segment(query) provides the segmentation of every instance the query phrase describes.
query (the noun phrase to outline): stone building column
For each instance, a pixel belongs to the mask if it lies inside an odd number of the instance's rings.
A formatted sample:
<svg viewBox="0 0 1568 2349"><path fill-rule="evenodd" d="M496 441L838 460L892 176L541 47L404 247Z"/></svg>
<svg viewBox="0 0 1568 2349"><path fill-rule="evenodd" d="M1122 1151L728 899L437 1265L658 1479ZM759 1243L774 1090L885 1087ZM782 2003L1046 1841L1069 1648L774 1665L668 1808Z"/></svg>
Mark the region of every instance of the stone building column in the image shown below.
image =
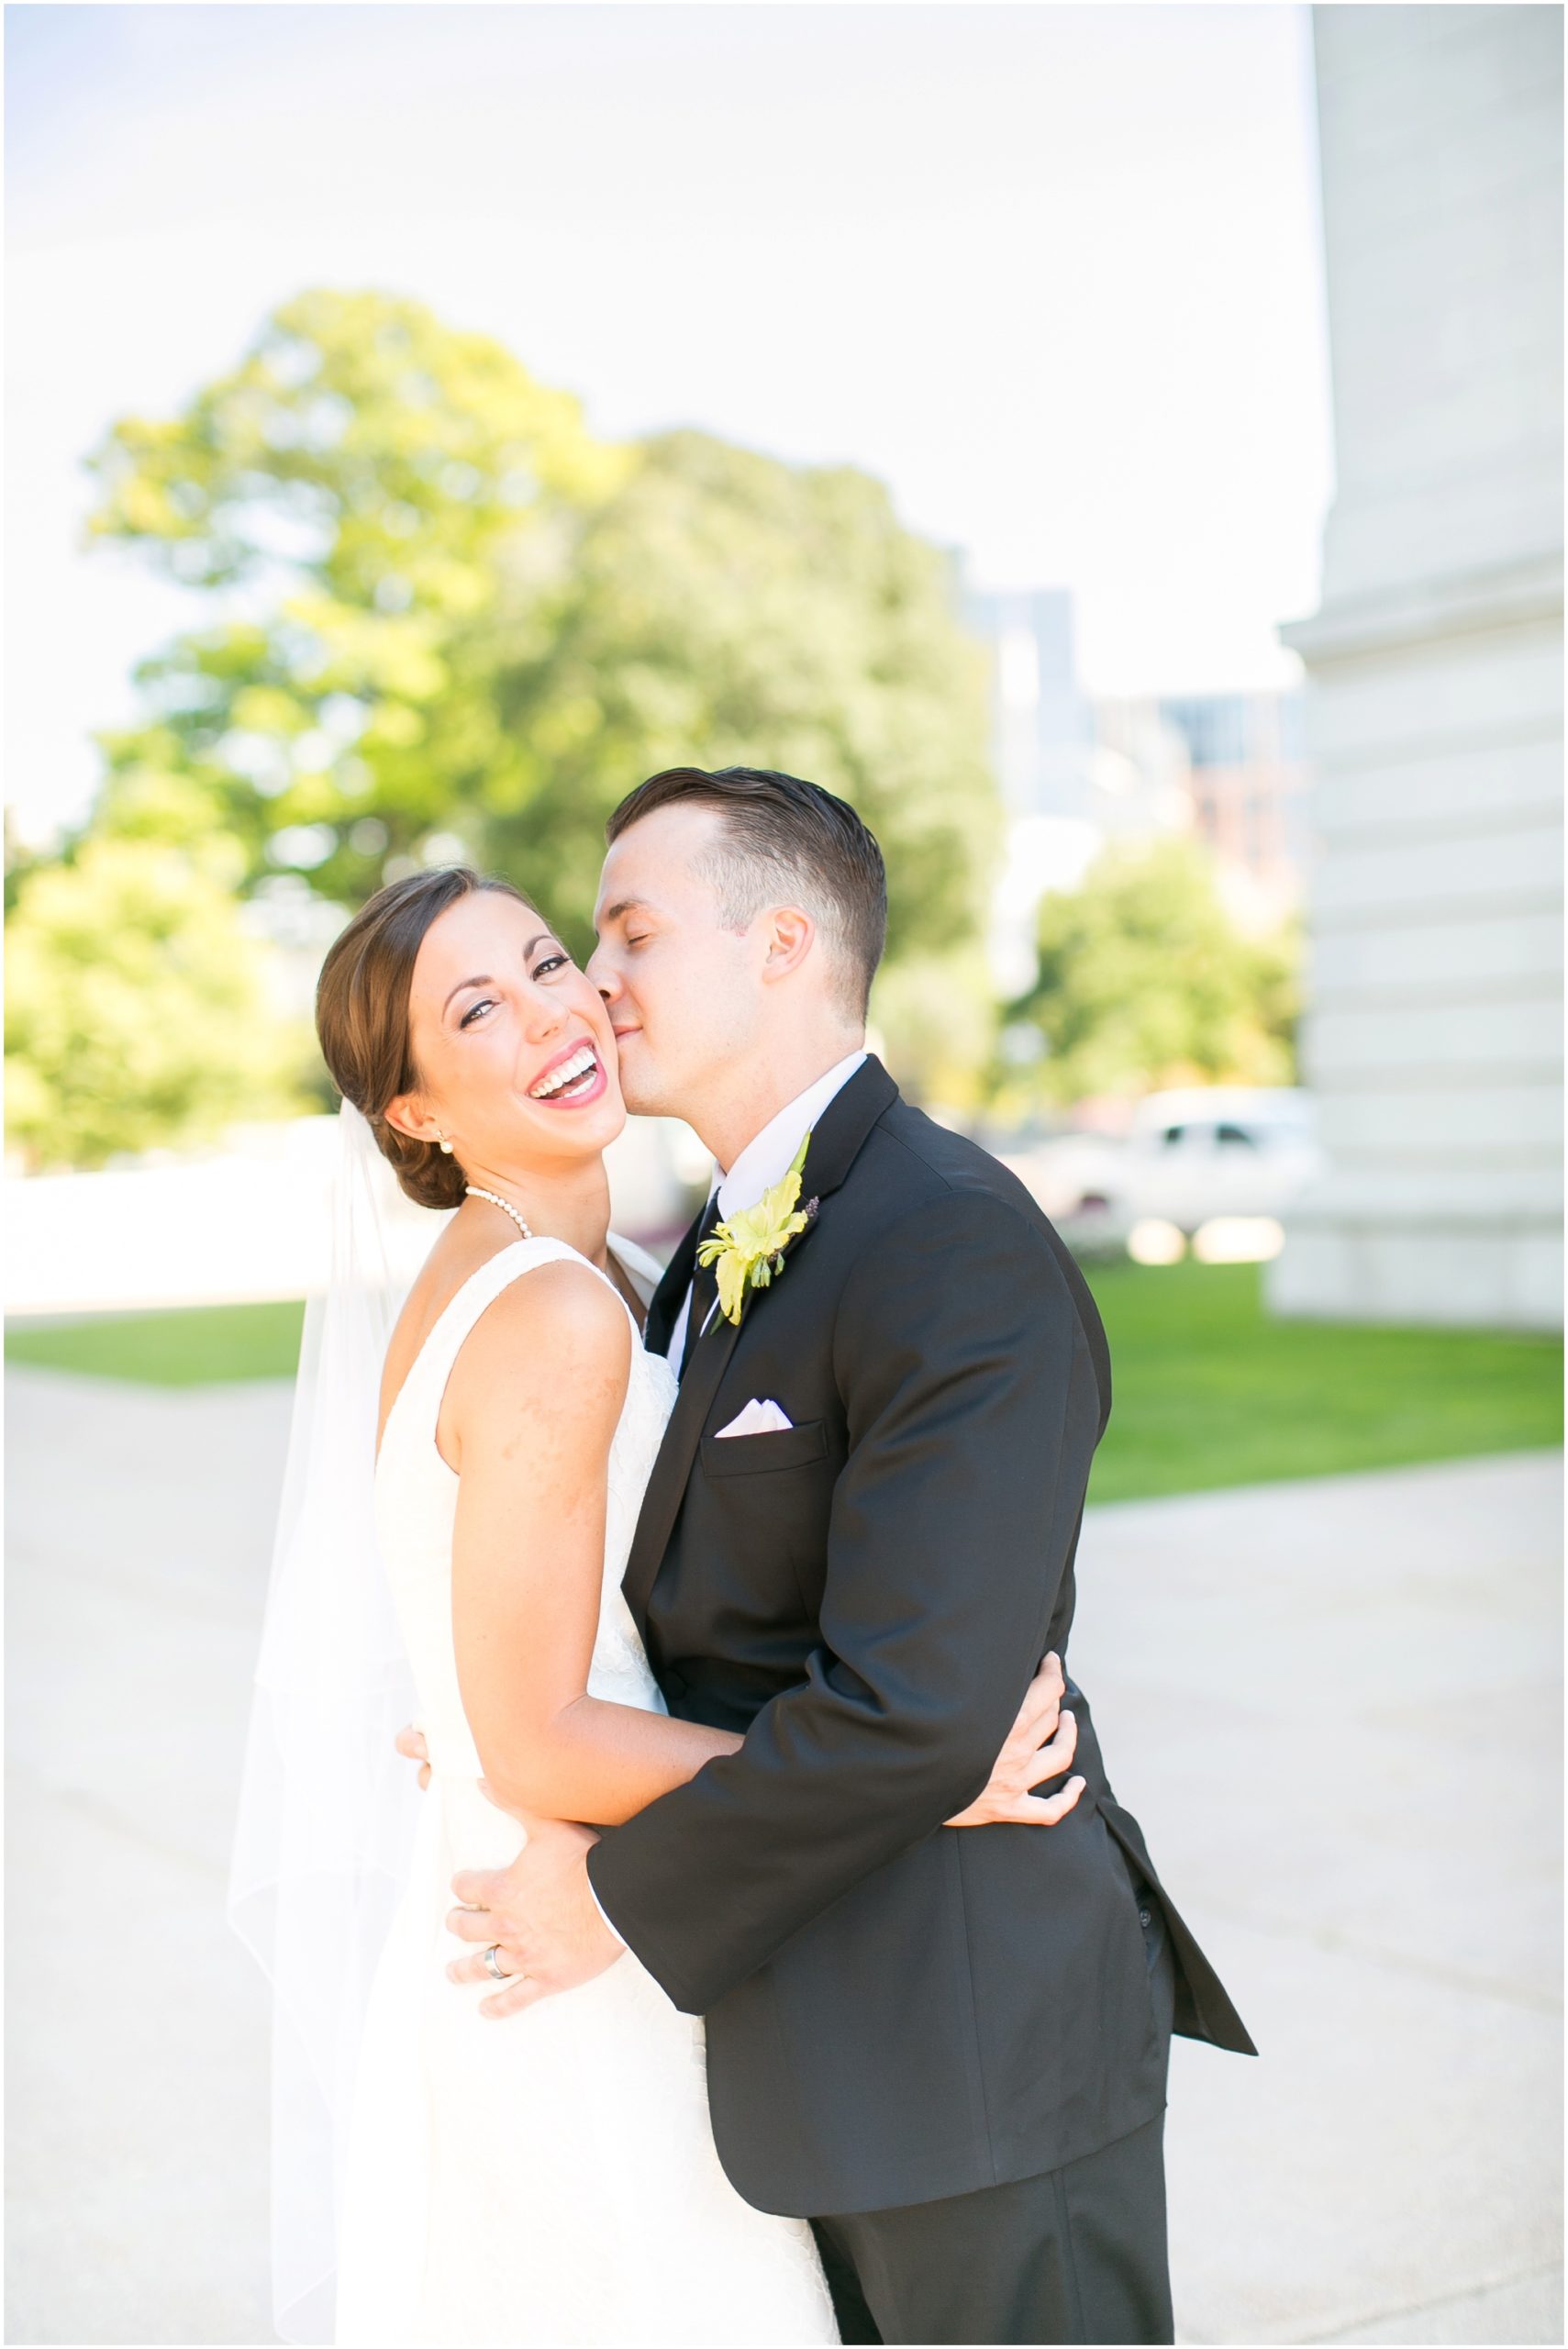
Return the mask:
<svg viewBox="0 0 1568 2349"><path fill-rule="evenodd" d="M1275 1311L1335 1318L1547 1328L1562 1320L1562 11L1549 6L1325 6L1313 10L1338 483L1325 533L1321 607L1280 631L1307 663L1314 848L1305 1079L1319 1100L1330 1173L1292 1212L1267 1290Z"/></svg>

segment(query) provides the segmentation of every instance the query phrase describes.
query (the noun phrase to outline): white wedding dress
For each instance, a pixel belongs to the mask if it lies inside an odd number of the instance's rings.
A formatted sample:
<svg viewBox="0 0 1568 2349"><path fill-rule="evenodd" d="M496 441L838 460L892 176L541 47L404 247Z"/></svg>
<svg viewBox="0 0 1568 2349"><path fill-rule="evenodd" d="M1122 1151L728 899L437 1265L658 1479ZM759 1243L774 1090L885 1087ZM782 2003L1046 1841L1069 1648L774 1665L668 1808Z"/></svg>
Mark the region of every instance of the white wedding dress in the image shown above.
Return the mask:
<svg viewBox="0 0 1568 2349"><path fill-rule="evenodd" d="M488 1986L450 1983L445 1966L470 1948L446 1932L455 1870L508 1865L527 1837L479 1791L480 1763L460 1699L451 1627L450 1560L458 1479L436 1450L437 1414L457 1352L486 1308L511 1282L548 1261L587 1261L562 1242L530 1239L507 1246L462 1286L422 1345L386 1422L376 1474L377 1532L416 1685L432 1771L408 1882L375 1976L356 2080L341 2230L336 2340L350 2344L817 2343L840 2338L807 2223L762 2214L743 2201L720 2170L707 2113L702 2023L680 2013L629 1951L592 1982L496 2023L476 2013ZM677 1388L671 1365L638 1342L609 1464L605 1574L588 1688L596 1697L653 1712L665 1710L619 1586L642 1495Z"/></svg>

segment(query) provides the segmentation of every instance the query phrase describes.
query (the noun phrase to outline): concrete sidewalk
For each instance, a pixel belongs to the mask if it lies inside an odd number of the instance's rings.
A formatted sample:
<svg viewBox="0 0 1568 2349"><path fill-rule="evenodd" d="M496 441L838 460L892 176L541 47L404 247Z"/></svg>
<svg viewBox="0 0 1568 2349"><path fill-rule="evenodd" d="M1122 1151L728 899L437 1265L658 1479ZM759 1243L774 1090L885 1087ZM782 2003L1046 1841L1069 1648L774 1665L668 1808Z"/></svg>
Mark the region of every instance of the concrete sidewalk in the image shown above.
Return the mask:
<svg viewBox="0 0 1568 2349"><path fill-rule="evenodd" d="M1093 1509L1084 1526L1073 1670L1091 1694L1119 1796L1140 1814L1163 1875L1227 1980L1263 2053L1256 2065L1178 2042L1169 2123L1172 2222L1179 2338L1190 2342L1560 2342L1560 1481L1554 1457L1521 1455ZM17 2342L266 2342L266 1993L221 1918L227 1853L289 1401L281 1385L169 1393L28 1372L9 1379L9 2340Z"/></svg>

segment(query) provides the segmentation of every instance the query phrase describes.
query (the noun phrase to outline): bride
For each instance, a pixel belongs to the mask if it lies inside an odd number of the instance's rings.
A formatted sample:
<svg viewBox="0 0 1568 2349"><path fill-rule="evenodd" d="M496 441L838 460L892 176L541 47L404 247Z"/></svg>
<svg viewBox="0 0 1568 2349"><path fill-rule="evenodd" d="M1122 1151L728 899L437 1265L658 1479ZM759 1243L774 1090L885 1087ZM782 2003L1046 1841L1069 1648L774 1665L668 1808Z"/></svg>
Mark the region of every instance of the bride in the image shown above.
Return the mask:
<svg viewBox="0 0 1568 2349"><path fill-rule="evenodd" d="M283 2049L307 2061L274 2064L275 2288L292 2335L360 2343L812 2343L839 2338L810 2226L747 2205L720 2169L708 2123L701 2022L681 2014L628 1951L589 1984L499 2022L485 2012L495 1989L446 1927L454 1873L509 1865L526 1840L621 1822L741 1741L668 1714L619 1589L640 1500L677 1388L673 1369L639 1339L657 1265L611 1234L604 1152L626 1121L606 1007L539 912L508 885L450 868L396 882L370 901L335 941L320 974L317 1023L327 1064L344 1098L335 1293L307 1399L317 1435L305 1473L292 1454L236 1862L236 1920L272 1965ZM375 1398L366 1319L356 1348L344 1337L344 1199L373 1143L419 1205L451 1210L392 1327ZM430 1766L409 1852L386 1822L399 1798L380 1766L403 1690L393 1650L401 1642ZM325 2169L289 2150L295 2138L336 2122ZM378 1621L372 1539L390 1589L396 1629ZM248 1925L248 1903L265 1898L267 1926ZM985 1823L985 1796L954 1825Z"/></svg>

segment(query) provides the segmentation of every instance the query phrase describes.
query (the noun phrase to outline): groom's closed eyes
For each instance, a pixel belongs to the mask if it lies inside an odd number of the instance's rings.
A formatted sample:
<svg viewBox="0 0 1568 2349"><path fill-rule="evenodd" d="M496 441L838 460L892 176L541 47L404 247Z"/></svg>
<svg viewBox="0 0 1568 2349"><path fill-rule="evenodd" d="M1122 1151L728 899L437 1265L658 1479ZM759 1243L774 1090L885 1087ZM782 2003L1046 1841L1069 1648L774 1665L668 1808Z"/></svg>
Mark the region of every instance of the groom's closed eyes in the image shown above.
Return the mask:
<svg viewBox="0 0 1568 2349"><path fill-rule="evenodd" d="M639 944L647 934L646 925L652 910L643 899L628 898L620 900L605 909L595 923L595 935L602 941L606 931L618 924L623 924L633 915L641 916L644 926L640 935L633 935L630 930L622 928L623 941L629 945Z"/></svg>

